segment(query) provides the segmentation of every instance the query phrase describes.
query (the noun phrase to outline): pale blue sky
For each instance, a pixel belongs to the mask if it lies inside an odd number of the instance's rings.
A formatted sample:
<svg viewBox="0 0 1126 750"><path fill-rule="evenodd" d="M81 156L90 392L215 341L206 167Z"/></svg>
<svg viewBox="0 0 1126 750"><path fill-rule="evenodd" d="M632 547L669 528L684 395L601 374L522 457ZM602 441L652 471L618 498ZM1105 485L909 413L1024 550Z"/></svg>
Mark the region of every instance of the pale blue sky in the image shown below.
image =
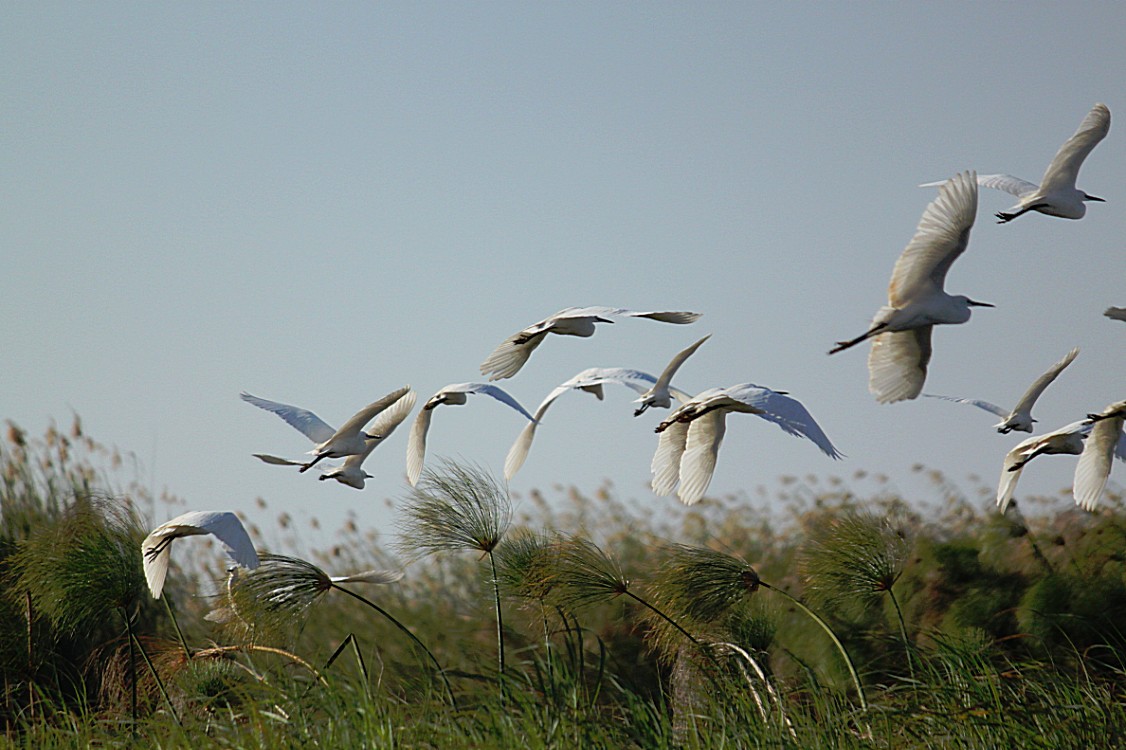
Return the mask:
<svg viewBox="0 0 1126 750"><path fill-rule="evenodd" d="M732 416L711 493L775 487L779 475L883 473L912 498L932 501L937 493L909 470L918 461L942 470L969 490L971 473L994 486L1003 454L1019 439L993 433L990 414L928 399L880 407L867 392L866 347L827 358L832 342L859 334L884 300L890 271L933 193L915 186L966 169L1014 174L1034 181L1096 100L1125 115L1126 7L1120 4L617 3L43 4L0 6L0 98L3 108L0 233L5 260L0 280L0 414L35 432L78 411L91 435L137 454L155 485L181 495L191 508L255 511L254 499L333 525L353 510L365 525L392 526L382 499L402 496L406 428L374 453L365 467L378 477L362 492L258 463L253 451L295 455L310 447L298 432L238 399L240 390L310 408L332 424L404 383L426 398L444 384L479 379L477 365L505 336L568 305L701 310L705 317L687 328L626 319L587 339L548 339L517 378L501 383L530 410L559 382L590 366L631 366L657 373L672 354L708 332L713 337L682 370L678 384L689 391L749 381L790 392L807 406L847 458L838 464L759 419ZM1126 136L1119 122L1082 168L1079 187L1107 199L1079 222L1032 215L998 227L990 216L1015 202L1007 194L983 190L970 248L949 273L947 290L996 303L965 325L939 328L926 390L1011 404L1034 377L1076 344L1083 352L1036 407L1041 427L1051 430L1125 395L1126 325L1100 316L1107 305L1126 305ZM617 388L601 403L576 392L555 403L512 490L572 484L589 492L609 478L623 495L661 506L646 485L659 414L632 418L631 392ZM434 415L429 456L461 456L497 471L522 424L514 411L481 397ZM1028 467L1017 495L1068 486L1075 460L1050 456Z"/></svg>

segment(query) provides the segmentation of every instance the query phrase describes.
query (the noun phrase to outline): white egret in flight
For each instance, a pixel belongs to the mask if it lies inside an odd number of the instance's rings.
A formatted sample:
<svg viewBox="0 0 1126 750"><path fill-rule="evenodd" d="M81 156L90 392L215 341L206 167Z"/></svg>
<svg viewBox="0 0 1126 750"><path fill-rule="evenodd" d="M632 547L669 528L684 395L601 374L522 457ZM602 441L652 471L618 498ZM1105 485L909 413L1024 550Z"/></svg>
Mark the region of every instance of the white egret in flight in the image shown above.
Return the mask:
<svg viewBox="0 0 1126 750"><path fill-rule="evenodd" d="M336 431L312 412L302 408L257 397L245 392L239 394L242 400L276 414L317 444L309 453L315 456L312 460L301 465L300 471L304 472L325 458L341 458L366 452L368 440L383 438L376 432L364 432L365 425L381 412L396 402L410 391L410 386L405 386L366 406L355 414ZM268 458L262 458L275 464Z"/></svg>
<svg viewBox="0 0 1126 750"><path fill-rule="evenodd" d="M1075 470L1073 492L1076 503L1088 511L1094 510L1104 490L1110 474L1113 456L1126 461L1126 434L1122 431L1126 420L1126 399L1109 405L1100 413L1088 415L1088 424L1091 430Z"/></svg>
<svg viewBox="0 0 1126 750"><path fill-rule="evenodd" d="M976 213L978 198L977 184L972 172L963 172L943 183L936 198L925 209L914 236L895 264L888 289L888 304L879 310L866 333L848 341L839 342L828 353L833 354L873 338L869 358L869 390L881 404L916 398L921 392L931 354L931 338L933 325L966 323L971 317L971 307L994 305L946 293L943 287L950 266L966 249Z"/></svg>
<svg viewBox="0 0 1126 750"><path fill-rule="evenodd" d="M1013 448L1005 457L998 488L997 503L1003 513L1009 504L1022 468L1036 456L1063 454L1080 455L1073 484L1073 494L1077 503L1088 510L1093 510L1105 486L1109 474L1112 455L1120 460L1126 460L1126 437L1122 430L1123 420L1126 416L1126 401L1108 406L1101 414L1088 414L1088 419L1074 422L1052 432L1028 438Z"/></svg>
<svg viewBox="0 0 1126 750"><path fill-rule="evenodd" d="M661 435L651 464L653 493L667 496L679 485L678 498L688 506L702 498L713 476L718 453L725 433L725 416L729 412L754 414L774 423L789 434L811 440L820 450L833 459L838 459L842 456L802 404L784 393L748 383L722 388L712 388L697 395L676 409L655 430Z"/></svg>
<svg viewBox="0 0 1126 750"><path fill-rule="evenodd" d="M409 435L406 464L408 480L412 486L417 484L424 464L427 437L433 410L442 404L457 405L465 405L470 394L483 393L511 407L533 422L535 418L522 407L516 399L499 387L488 383L469 382L447 385L431 397L424 405L416 417Z"/></svg>
<svg viewBox="0 0 1126 750"><path fill-rule="evenodd" d="M583 337L594 335L596 323L613 323L614 317L637 317L677 324L686 324L694 322L700 317L701 313L677 311L638 312L621 308L594 306L567 308L512 335L499 345L480 366L481 374L489 376L490 381L509 378L517 373L549 333Z"/></svg>
<svg viewBox="0 0 1126 750"><path fill-rule="evenodd" d="M684 392L671 388L671 380L684 362L704 343L710 338L710 333L683 350L677 353L667 365L650 389L642 393L640 398L634 401L642 405L634 411L634 416L639 416L652 406L663 408L670 408L674 395L682 404L688 397Z"/></svg>
<svg viewBox="0 0 1126 750"><path fill-rule="evenodd" d="M170 546L174 539L190 536L211 534L218 539L229 559L237 565L250 569L257 568L259 561L255 549L242 523L234 513L227 511L192 511L183 514L155 528L143 541L141 546L143 567L148 585L154 599L160 599L170 561Z"/></svg>
<svg viewBox="0 0 1126 750"><path fill-rule="evenodd" d="M1014 408L1010 411L986 401L930 394L923 394L924 396L973 405L1001 417L1002 421L995 426L998 432L1005 434L1013 430L1032 433L1035 420L1031 417L1031 411L1036 401L1044 391L1077 356L1080 348L1075 347L1060 360L1053 365L1029 386Z"/></svg>
<svg viewBox="0 0 1126 750"><path fill-rule="evenodd" d="M1051 162L1038 185L1007 174L980 175L976 178L979 186L1002 190L1018 197L1020 202L1007 211L997 212L998 223L1006 223L1029 211L1035 211L1052 216L1070 219L1081 219L1086 213L1085 201L1106 202L1102 199L1076 189L1077 176L1083 162L1097 144L1107 135L1110 125L1110 111L1105 104L1097 103L1086 116L1075 133L1063 144ZM930 187L940 183L926 183L921 187Z"/></svg>
<svg viewBox="0 0 1126 750"><path fill-rule="evenodd" d="M1077 421L1051 432L1027 438L1018 444L1007 453L1004 459L997 492L996 503L1003 514L1010 502L1024 466L1039 455L1059 455L1064 454L1077 455L1082 453L1084 443L1091 430L1091 426L1081 421Z"/></svg>
<svg viewBox="0 0 1126 750"><path fill-rule="evenodd" d="M555 388L544 398L534 413L532 422L526 425L516 439L506 457L504 472L506 480L510 480L519 470L525 461L539 425L544 415L558 397L570 390L579 390L591 393L601 400L604 396L603 385L608 384L620 384L630 388L640 394L648 393L658 382L658 378L641 371L624 368L590 368L580 372ZM671 390L683 401L688 400L688 395L676 389Z"/></svg>
<svg viewBox="0 0 1126 750"><path fill-rule="evenodd" d="M391 433L406 419L416 402L416 393L409 391L390 406L378 414L367 432L378 437L368 437L364 452L348 456L341 465L333 465L319 476L319 480L335 479L339 483L361 490L365 488L365 480L374 477L362 469L362 465L374 449L384 442ZM264 462L276 465L290 465L303 466L305 462L296 461L266 454L252 454Z"/></svg>

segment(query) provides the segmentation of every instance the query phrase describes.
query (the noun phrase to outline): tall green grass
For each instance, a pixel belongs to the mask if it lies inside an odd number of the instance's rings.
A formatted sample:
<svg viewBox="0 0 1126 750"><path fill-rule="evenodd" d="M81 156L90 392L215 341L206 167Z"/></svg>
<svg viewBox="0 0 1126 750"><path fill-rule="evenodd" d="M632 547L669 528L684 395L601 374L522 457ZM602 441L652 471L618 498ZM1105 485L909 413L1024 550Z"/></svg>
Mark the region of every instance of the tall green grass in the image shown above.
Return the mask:
<svg viewBox="0 0 1126 750"><path fill-rule="evenodd" d="M400 534L390 545L351 524L340 530L335 544L304 559L293 549L262 550L263 567L227 580L216 552L175 556L163 608L144 589L139 546L156 504L113 453L86 437L78 425L33 439L13 425L0 447L0 654L4 677L0 714L8 743L33 748L116 746L135 740L149 746L467 748L493 747L718 748L741 747L1112 747L1126 744L1126 555L1126 514L1116 493L1097 515L1075 511L1067 497L1045 498L1047 513L999 516L982 501L977 506L947 478L933 474L938 502L907 502L874 477L782 479L772 495L707 500L688 510L623 499L608 485L589 495L566 488L518 499L481 469L447 463L399 502ZM403 579L377 569L394 568L396 550L407 560ZM280 543L296 530L282 517ZM185 542L207 551L205 537Z"/></svg>

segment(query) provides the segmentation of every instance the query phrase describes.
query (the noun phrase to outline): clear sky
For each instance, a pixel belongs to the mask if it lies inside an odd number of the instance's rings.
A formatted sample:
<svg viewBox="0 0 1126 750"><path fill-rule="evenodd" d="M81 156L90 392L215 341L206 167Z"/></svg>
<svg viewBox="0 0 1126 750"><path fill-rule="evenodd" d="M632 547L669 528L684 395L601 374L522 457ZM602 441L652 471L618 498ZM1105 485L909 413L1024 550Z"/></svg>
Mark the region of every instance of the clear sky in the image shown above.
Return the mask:
<svg viewBox="0 0 1126 750"><path fill-rule="evenodd" d="M445 384L479 379L478 364L506 336L564 307L594 305L705 313L692 327L625 319L587 339L552 337L505 387L531 411L551 388L588 366L622 366L658 372L672 354L708 332L713 337L681 371L677 384L689 391L750 381L789 392L804 403L847 458L838 464L758 418L731 416L711 494L776 487L779 476L883 474L913 499L934 499L936 491L910 471L920 461L972 490L971 474L994 487L1003 455L1020 437L997 435L985 411L931 399L879 406L867 392L866 347L827 357L832 342L859 334L885 299L890 270L935 191L915 186L965 169L1016 174L1034 182L1095 101L1126 116L1126 5L1118 3L65 3L37 2L0 5L0 248L0 414L35 433L77 411L90 435L136 453L151 484L184 497L192 509L256 510L254 500L333 525L353 511L361 523L390 529L396 519L383 500L404 495L405 426L364 467L377 476L363 492L257 462L253 451L295 456L312 446L279 419L238 400L240 391L310 408L331 424L405 383L423 400ZM1039 402L1035 414L1047 431L1126 396L1126 324L1101 317L1107 305L1126 305L1126 126L1118 121L1084 165L1078 187L1106 199L1078 222L1031 214L999 227L991 214L1016 202L1008 194L984 190L969 247L947 276L947 291L995 303L964 325L937 328L926 390L1011 404L1037 375L1077 344L1082 354ZM513 491L571 484L588 493L609 479L623 496L666 507L678 501L651 496L647 482L659 413L632 418L632 392L619 387L600 403L582 393L567 394L551 409ZM461 457L499 472L522 423L517 413L481 396L434 414L429 456ZM1048 456L1025 470L1017 497L1068 487L1075 459Z"/></svg>

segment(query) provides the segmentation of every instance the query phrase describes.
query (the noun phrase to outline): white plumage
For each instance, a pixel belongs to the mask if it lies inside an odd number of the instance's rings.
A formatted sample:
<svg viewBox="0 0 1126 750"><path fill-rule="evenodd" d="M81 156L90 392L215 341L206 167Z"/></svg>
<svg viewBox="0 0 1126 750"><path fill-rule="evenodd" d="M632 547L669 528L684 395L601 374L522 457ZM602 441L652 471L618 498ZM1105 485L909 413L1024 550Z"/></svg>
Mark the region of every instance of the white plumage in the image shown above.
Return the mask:
<svg viewBox="0 0 1126 750"><path fill-rule="evenodd" d="M424 405L414 421L408 440L406 464L408 482L413 486L417 484L424 464L427 436L433 411L437 407L444 404L455 405L465 405L468 395L479 393L487 395L511 407L534 423L535 419L517 400L498 386L487 383L470 382L447 385L434 394Z"/></svg>
<svg viewBox="0 0 1126 750"><path fill-rule="evenodd" d="M688 399L688 395L681 391L671 387L671 381L685 361L701 346L710 338L710 333L676 354L666 366L651 388L644 392L635 402L641 404L639 408L635 410L634 416L639 416L651 407L667 408L671 406L673 396L682 403Z"/></svg>
<svg viewBox="0 0 1126 750"><path fill-rule="evenodd" d="M374 431L364 432L365 425L381 412L397 402L410 391L410 386L405 386L369 404L355 414L336 431L311 411L298 407L257 397L245 392L240 394L240 398L249 403L276 414L289 424L300 431L317 444L310 453L314 459L301 465L300 471L304 472L325 458L343 458L368 452L368 440L385 437ZM260 458L269 463L287 463L286 459L256 454Z"/></svg>
<svg viewBox="0 0 1126 750"><path fill-rule="evenodd" d="M252 542L243 525L234 513L227 511L192 511L183 514L155 528L143 541L141 546L143 567L148 585L154 599L160 599L170 561L170 547L173 540L183 537L210 534L218 539L228 557L237 565L250 569L258 567L258 557Z"/></svg>
<svg viewBox="0 0 1126 750"><path fill-rule="evenodd" d="M834 354L869 339L873 339L868 361L870 391L881 404L917 398L922 389L931 355L931 335L934 324L963 324L970 319L972 306L993 306L962 296L948 295L944 289L945 277L952 264L966 249L976 213L978 196L977 185L972 172L964 172L943 183L936 198L925 209L914 236L896 262L888 289L888 304L879 310L865 333L851 340L839 342L828 354Z"/></svg>
<svg viewBox="0 0 1126 750"><path fill-rule="evenodd" d="M618 384L628 387L641 394L647 393L658 382L658 378L641 371L624 368L587 368L553 389L543 400L534 413L532 421L524 427L511 447L506 457L504 472L506 480L510 480L524 464L542 418L554 401L569 390L579 390L591 393L601 400L604 396L603 385L608 384ZM688 394L672 389L682 400L686 400Z"/></svg>
<svg viewBox="0 0 1126 750"><path fill-rule="evenodd" d="M509 337L493 350L480 367L481 374L489 376L490 381L509 378L517 373L548 334L588 337L594 335L596 323L613 323L614 317L637 317L677 324L687 324L696 321L702 314L693 312L673 311L640 312L626 309L600 306L566 308L545 319L527 327Z"/></svg>
<svg viewBox="0 0 1126 750"><path fill-rule="evenodd" d="M1031 415L1031 410L1042 393L1076 357L1080 350L1076 346L1046 371L1030 385L1011 411L986 401L930 394L923 394L924 396L972 405L1001 417L1002 421L995 426L998 432L1005 434L1013 430L1032 433L1034 420Z"/></svg>
<svg viewBox="0 0 1126 750"><path fill-rule="evenodd" d="M789 434L810 439L823 453L836 460L842 456L802 404L784 393L750 383L722 388L711 388L692 398L671 413L656 429L660 436L651 466L653 492L658 495L669 495L679 484L678 497L684 503L690 505L702 498L711 480L725 432L725 416L729 412L754 414L774 423Z"/></svg>
<svg viewBox="0 0 1126 750"><path fill-rule="evenodd" d="M1008 210L996 213L999 223L1009 222L1029 211L1035 211L1060 218L1079 219L1085 215L1087 201L1105 202L1102 198L1095 197L1076 188L1078 173L1084 161L1098 143L1107 135L1110 125L1110 111L1105 104L1097 103L1084 118L1078 129L1061 147L1047 168L1039 185L1007 174L978 175L977 181L980 186L1004 191L1019 197L1019 202ZM923 187L933 186L939 183L925 183Z"/></svg>
<svg viewBox="0 0 1126 750"><path fill-rule="evenodd" d="M1090 414L1087 423L1091 429L1076 467L1073 484L1073 493L1076 503L1088 511L1094 510L1106 486L1112 466L1113 456L1126 461L1126 436L1123 432L1123 427L1126 422L1126 399L1109 405L1100 413Z"/></svg>

